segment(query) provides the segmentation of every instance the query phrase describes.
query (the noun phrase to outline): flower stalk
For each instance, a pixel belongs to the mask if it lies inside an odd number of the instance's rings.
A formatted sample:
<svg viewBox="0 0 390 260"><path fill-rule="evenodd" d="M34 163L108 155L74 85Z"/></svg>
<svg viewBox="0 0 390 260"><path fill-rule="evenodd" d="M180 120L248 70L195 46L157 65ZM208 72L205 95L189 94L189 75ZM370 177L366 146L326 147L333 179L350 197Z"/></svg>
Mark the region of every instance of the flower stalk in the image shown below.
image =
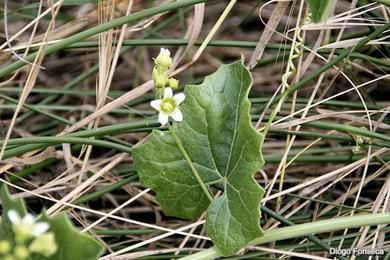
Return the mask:
<svg viewBox="0 0 390 260"><path fill-rule="evenodd" d="M210 202L212 202L213 198L209 190L206 185L201 178L190 158L183 145L181 141L173 127L168 123L167 126L171 134L179 148L188 164L193 174L204 193Z"/></svg>

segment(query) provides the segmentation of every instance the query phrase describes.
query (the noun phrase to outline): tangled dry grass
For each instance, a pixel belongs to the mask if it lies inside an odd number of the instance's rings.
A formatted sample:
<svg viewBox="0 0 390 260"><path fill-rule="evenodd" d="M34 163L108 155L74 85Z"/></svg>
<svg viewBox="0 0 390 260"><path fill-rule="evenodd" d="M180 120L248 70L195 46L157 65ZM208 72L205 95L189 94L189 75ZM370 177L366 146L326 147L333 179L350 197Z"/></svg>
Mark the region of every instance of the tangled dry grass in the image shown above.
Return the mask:
<svg viewBox="0 0 390 260"><path fill-rule="evenodd" d="M253 123L261 132L275 107L271 104L276 96L314 74L338 56L344 48L356 45L358 41L389 21L389 7L373 1L337 1L334 12L324 24L304 23L307 7L303 1L210 1L147 16L114 26L106 26L119 18L165 6L174 1L24 1L3 1L2 41L0 55L1 66L0 109L2 137L1 164L2 181L11 187L14 195L26 198L30 211L37 212L44 206L51 215L67 210L78 227L91 234L106 247L106 258L115 259L167 259L180 257L212 246L204 231L204 220L188 221L165 216L156 202L153 192L139 184L131 155L117 148L116 144L130 148L146 139L152 129L157 128L155 114L148 104L153 97L151 75L153 59L162 47L169 48L174 55L174 69L170 72L180 80L181 86L199 83L222 64L244 58L253 75L254 82L250 95ZM263 149L266 164L255 177L268 191L262 205L296 224L366 212L385 212L390 210L389 149L389 66L388 30L365 46L306 84L305 88L292 94L282 106L268 133ZM332 257L305 237L266 245L246 248L234 259L292 258L327 259ZM323 242L336 247L390 247L388 228L378 226L317 235ZM291 46L302 43L301 53L293 62L297 70L288 79L287 85L283 84L283 74L292 70L288 61L292 54ZM261 225L265 231L286 224L264 213ZM365 135L370 140L353 152L357 140ZM27 150L26 144L44 143L39 149ZM362 134L352 131L349 126L361 127ZM99 147L92 140L106 141ZM71 134L78 139L62 140ZM39 141L44 137L51 138L49 142ZM100 132L105 125L113 127Z"/></svg>

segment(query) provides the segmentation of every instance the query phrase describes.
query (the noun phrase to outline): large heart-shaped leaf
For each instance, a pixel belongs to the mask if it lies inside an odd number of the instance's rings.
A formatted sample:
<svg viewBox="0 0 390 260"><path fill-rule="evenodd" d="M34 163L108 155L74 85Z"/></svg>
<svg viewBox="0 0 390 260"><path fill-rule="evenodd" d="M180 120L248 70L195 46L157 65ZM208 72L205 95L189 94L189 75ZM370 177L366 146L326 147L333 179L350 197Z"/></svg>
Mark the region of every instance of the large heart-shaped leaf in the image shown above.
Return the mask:
<svg viewBox="0 0 390 260"><path fill-rule="evenodd" d="M46 221L50 226L49 231L54 233L56 243L58 247L57 252L49 257L45 257L41 255L35 254L29 256L29 259L34 260L52 259L53 260L69 260L78 259L93 260L98 258L103 252L102 246L90 236L77 230L64 214L53 217L42 214L37 221ZM27 212L24 201L20 198L16 199L11 198L5 185L2 185L0 192L1 204L3 213L2 217L0 233L0 240L4 239L14 244L14 235L12 229L12 224L8 217L7 212L12 209L18 212L19 216L25 216Z"/></svg>
<svg viewBox="0 0 390 260"><path fill-rule="evenodd" d="M261 150L262 136L255 130L251 124L249 113L249 102L247 96L252 83L252 78L250 73L240 61L227 65L223 65L213 74L205 78L204 83L196 86L187 86L185 90L186 99L181 108L184 118L182 122L173 124L173 128L189 156L191 161L202 180L209 188L213 183L223 187L224 192L216 199L210 203L192 172L188 162L183 155L173 137L169 131L153 131L149 140L142 145L134 149L133 155L135 165L138 171L141 183L145 186L150 188L156 193L156 197L162 208L167 215L191 219L199 217L207 208L206 227L207 233L221 252L225 255L233 254L250 241L263 234L259 226L260 212L259 205L264 192L254 179L253 175L263 164Z"/></svg>

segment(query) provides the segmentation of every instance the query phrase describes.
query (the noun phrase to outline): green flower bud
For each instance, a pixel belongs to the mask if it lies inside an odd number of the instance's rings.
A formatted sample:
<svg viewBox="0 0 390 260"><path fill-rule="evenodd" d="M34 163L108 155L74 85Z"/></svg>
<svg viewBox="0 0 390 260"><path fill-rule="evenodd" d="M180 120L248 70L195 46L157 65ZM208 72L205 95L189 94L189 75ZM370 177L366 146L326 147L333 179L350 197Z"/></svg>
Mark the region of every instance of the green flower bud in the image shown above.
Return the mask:
<svg viewBox="0 0 390 260"><path fill-rule="evenodd" d="M168 77L166 75L162 74L163 75L157 75L155 79L154 80L156 88L163 88L167 85L168 81Z"/></svg>
<svg viewBox="0 0 390 260"><path fill-rule="evenodd" d="M2 259L7 260L15 260L15 257L12 255L7 255Z"/></svg>
<svg viewBox="0 0 390 260"><path fill-rule="evenodd" d="M56 252L58 248L56 243L55 240L54 234L51 232L42 235L38 237L30 244L29 248L30 252L32 252L44 255L46 257L48 257L52 255Z"/></svg>
<svg viewBox="0 0 390 260"><path fill-rule="evenodd" d="M360 151L360 147L359 146L355 146L352 148L352 152L355 154L358 154Z"/></svg>
<svg viewBox="0 0 390 260"><path fill-rule="evenodd" d="M1 240L3 241L0 241L0 254L6 254L10 252L11 246L9 242L5 240Z"/></svg>
<svg viewBox="0 0 390 260"><path fill-rule="evenodd" d="M170 57L170 51L167 49L161 48L159 55L156 57L155 62L156 65L162 67L160 68L168 69L172 64L172 60Z"/></svg>
<svg viewBox="0 0 390 260"><path fill-rule="evenodd" d="M24 246L19 245L15 247L14 251L14 255L16 258L17 259L21 259L21 260L29 258L28 257L29 253L28 249Z"/></svg>
<svg viewBox="0 0 390 260"><path fill-rule="evenodd" d="M372 144L372 139L368 137L363 137L365 145L366 144Z"/></svg>
<svg viewBox="0 0 390 260"><path fill-rule="evenodd" d="M177 89L179 84L179 81L174 78L170 78L168 82L169 87L171 87L173 89Z"/></svg>
<svg viewBox="0 0 390 260"><path fill-rule="evenodd" d="M364 140L362 136L356 136L356 143L360 145L364 143Z"/></svg>

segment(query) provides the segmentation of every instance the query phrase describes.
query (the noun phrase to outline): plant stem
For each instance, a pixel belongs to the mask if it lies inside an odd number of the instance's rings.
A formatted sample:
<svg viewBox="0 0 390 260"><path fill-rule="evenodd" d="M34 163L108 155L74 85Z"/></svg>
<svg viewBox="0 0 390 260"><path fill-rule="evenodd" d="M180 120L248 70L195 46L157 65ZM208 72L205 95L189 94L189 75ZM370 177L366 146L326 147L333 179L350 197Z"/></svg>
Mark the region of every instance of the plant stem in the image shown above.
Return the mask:
<svg viewBox="0 0 390 260"><path fill-rule="evenodd" d="M320 68L319 70L303 79L293 86L287 88L285 92L280 95L276 96L271 105L277 103L276 107L273 111L265 127L264 132L264 136L265 138L271 125L278 112L279 112L282 105L289 95L300 89L304 87L313 80L346 58L350 56L352 52L361 50L366 44L377 37L390 28L390 22L379 28L358 42L357 45L349 49L344 50L343 52L334 59Z"/></svg>
<svg viewBox="0 0 390 260"><path fill-rule="evenodd" d="M56 144L68 143L75 144L85 144L103 147L116 150L122 152L131 153L132 149L128 146L116 143L96 139L84 138L68 136L56 136L54 137L40 137L22 138L12 139L14 144L28 144L22 146L10 149L5 151L3 158L4 159L8 158L22 154L26 152L40 149L45 148L51 145Z"/></svg>
<svg viewBox="0 0 390 260"><path fill-rule="evenodd" d="M375 225L390 224L390 213L381 213L377 214L358 215L333 219L319 221L276 229L266 232L260 237L251 241L247 246L267 243L273 241L283 240L317 233L330 232L350 228L358 228L358 227ZM180 259L183 260L206 260L213 259L224 256L214 247L212 247L201 252Z"/></svg>
<svg viewBox="0 0 390 260"><path fill-rule="evenodd" d="M78 199L72 202L72 204L77 205L79 205L95 199L99 198L112 191L121 188L125 185L139 178L138 177L138 176L134 174L115 183L114 184L108 185L100 189L85 195L84 195ZM65 207L65 209L66 209L71 207Z"/></svg>
<svg viewBox="0 0 390 260"><path fill-rule="evenodd" d="M285 218L281 215L277 213L266 207L262 206L261 207L261 211L268 215L269 216L275 219L281 223L285 224L287 226L293 226L296 224L291 221ZM304 236L309 240L323 249L329 252L330 246L319 239L315 236L311 234ZM341 256L337 256L338 259L347 259Z"/></svg>
<svg viewBox="0 0 390 260"><path fill-rule="evenodd" d="M131 40L124 40L121 46L158 46L162 45L169 46L184 46L188 45L188 40L184 39L135 39ZM223 47L228 47L245 48L252 49L256 47L257 42L246 41L228 40L211 40L206 46ZM356 58L368 61L386 67L390 67L390 63L384 59L382 59L359 53L351 53L350 56L352 58ZM97 48L99 45L98 41L83 41L81 42L77 42L71 45L66 47L70 49L87 48ZM267 44L264 49L271 50L286 51L290 49L292 45L282 44ZM332 50L324 48L316 51L320 54L329 54ZM204 40L198 40L194 42L194 45L199 46L203 44ZM334 54L337 55L343 51L337 49ZM33 50L38 50L37 46L30 49ZM308 52L308 49L303 49L302 52ZM276 57L282 58L284 55L279 55ZM113 45L115 45L118 43L114 40ZM21 48L19 51L25 50ZM306 46L310 48L310 45Z"/></svg>
<svg viewBox="0 0 390 260"><path fill-rule="evenodd" d="M74 43L79 42L92 36L100 33L120 26L127 23L131 23L142 19L148 17L165 12L192 5L199 3L206 2L206 0L182 0L176 2L152 8L147 9L133 14L115 19L111 21L81 32L64 39L47 47L45 51L45 55L50 54L67 47ZM0 78L1 78L18 69L28 64L23 61L19 60L1 69L0 70ZM25 57L25 60L32 62L37 55L37 51Z"/></svg>
<svg viewBox="0 0 390 260"><path fill-rule="evenodd" d="M198 183L201 187L204 193L210 202L214 201L213 200L213 198L209 190L204 183L192 162L182 143L180 139L177 135L176 132L170 124L171 123L167 123L167 127L179 148L188 164Z"/></svg>
<svg viewBox="0 0 390 260"><path fill-rule="evenodd" d="M159 124L155 118L150 118L119 124L105 126L95 129L84 130L61 137L95 137L108 135L112 136L118 134L140 131L147 131ZM384 143L373 143L379 146L390 147L390 137L384 134L374 132L361 128L343 124L333 123L325 121L318 121L314 122L305 122L304 125L321 129L329 129L368 137L385 141ZM14 156L17 156L23 153L48 147L51 143L55 143L55 137L50 137L53 138L53 142L42 144L43 143L35 144L28 144L18 138L9 140L8 145L23 145L15 148L11 148L5 152L4 159ZM258 115L251 118L254 119L258 119ZM0 140L0 145L3 143Z"/></svg>
<svg viewBox="0 0 390 260"><path fill-rule="evenodd" d="M385 5L390 6L390 0L371 0L371 2L375 2L380 3Z"/></svg>

